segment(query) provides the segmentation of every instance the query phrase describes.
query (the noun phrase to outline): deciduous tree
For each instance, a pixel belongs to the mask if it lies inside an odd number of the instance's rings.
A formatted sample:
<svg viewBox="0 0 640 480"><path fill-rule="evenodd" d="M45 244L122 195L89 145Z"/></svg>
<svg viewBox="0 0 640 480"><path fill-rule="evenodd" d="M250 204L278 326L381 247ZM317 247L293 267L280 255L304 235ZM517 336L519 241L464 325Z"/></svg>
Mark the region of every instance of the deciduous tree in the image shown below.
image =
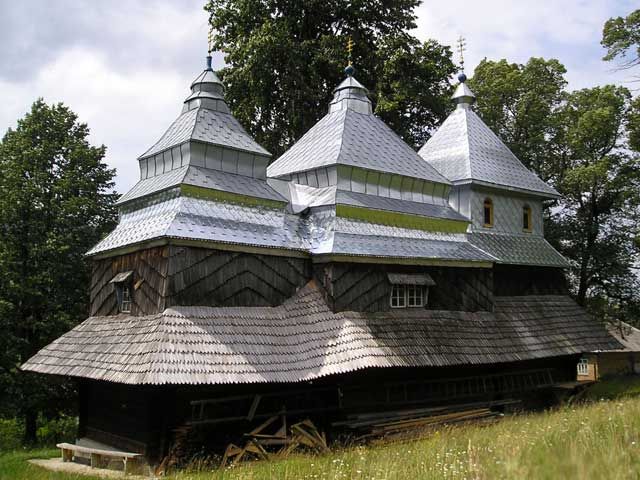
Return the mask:
<svg viewBox="0 0 640 480"><path fill-rule="evenodd" d="M447 99L451 91L448 80L455 70L449 49L432 40L423 44L406 32L415 27L414 8L420 3L416 0L351 2L346 0L312 1L275 0L211 0L206 7L211 16L211 24L216 31L215 48L224 51L227 65L220 73L227 88L227 97L234 113L259 141L277 157L325 114L333 89L342 79L347 60L346 43L350 36L354 42L353 56L357 78L370 89L377 113L386 121L411 145L420 146L426 141L430 130L443 119L449 106Z"/></svg>
<svg viewBox="0 0 640 480"><path fill-rule="evenodd" d="M18 121L17 128L9 129L0 143L0 270L0 403L4 413L18 413L24 415L27 441L35 439L35 417L40 412L54 413L61 405L55 399L64 396L69 383L32 376L18 371L18 366L38 350L87 316L90 267L83 255L113 225L115 218L113 183L114 172L104 162L105 146L93 147L88 141L89 130L70 109L61 104L50 106L38 99L25 117Z"/></svg>

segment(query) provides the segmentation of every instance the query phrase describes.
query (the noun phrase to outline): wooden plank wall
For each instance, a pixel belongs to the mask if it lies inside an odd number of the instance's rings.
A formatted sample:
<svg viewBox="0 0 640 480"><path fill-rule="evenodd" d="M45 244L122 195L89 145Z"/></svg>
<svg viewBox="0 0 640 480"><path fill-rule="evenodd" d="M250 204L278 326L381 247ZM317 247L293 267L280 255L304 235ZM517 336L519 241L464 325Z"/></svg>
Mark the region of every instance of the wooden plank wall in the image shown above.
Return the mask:
<svg viewBox="0 0 640 480"><path fill-rule="evenodd" d="M133 278L134 286L139 280L143 280L138 289L132 292L132 315L148 315L164 311L167 292L168 247L157 247L139 251L129 254L97 260L93 265L92 283L90 289L91 316L113 315L118 313L115 285L109 283L118 272L134 271Z"/></svg>
<svg viewBox="0 0 640 480"><path fill-rule="evenodd" d="M166 305L237 306L275 306L281 304L295 293L297 289L307 283L311 275L309 261L305 259L222 251L189 247L170 247L168 280L169 294Z"/></svg>
<svg viewBox="0 0 640 480"><path fill-rule="evenodd" d="M559 268L549 267L518 266L512 265L495 265L494 270L494 280L495 296L502 296L537 295L566 295L569 293L566 279L563 269Z"/></svg>
<svg viewBox="0 0 640 480"><path fill-rule="evenodd" d="M458 310L467 311L493 311L494 307L493 278L493 273L492 269L476 268L456 268L438 267L430 270L430 274L436 283L430 290L430 309Z"/></svg>
<svg viewBox="0 0 640 480"><path fill-rule="evenodd" d="M331 263L314 266L314 277L324 288L329 306L335 311L352 310L370 312L390 310L389 299L391 286L386 273L429 273L437 285L429 288L428 309L458 310L465 311L492 311L494 306L493 295L493 282L491 269L444 267L417 267L339 263Z"/></svg>

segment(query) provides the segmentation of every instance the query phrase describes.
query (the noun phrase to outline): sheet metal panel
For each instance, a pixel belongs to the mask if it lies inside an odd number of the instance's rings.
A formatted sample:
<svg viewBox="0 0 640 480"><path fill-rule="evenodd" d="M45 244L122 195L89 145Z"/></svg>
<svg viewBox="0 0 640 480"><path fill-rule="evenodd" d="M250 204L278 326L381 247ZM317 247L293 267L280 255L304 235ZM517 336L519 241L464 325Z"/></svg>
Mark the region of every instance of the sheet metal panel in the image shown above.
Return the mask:
<svg viewBox="0 0 640 480"><path fill-rule="evenodd" d="M548 197L559 197L558 192L525 167L508 148L488 127L473 110L466 108L457 108L449 116L437 131L420 150L419 154L441 174L453 182L478 181L494 185L519 189Z"/></svg>

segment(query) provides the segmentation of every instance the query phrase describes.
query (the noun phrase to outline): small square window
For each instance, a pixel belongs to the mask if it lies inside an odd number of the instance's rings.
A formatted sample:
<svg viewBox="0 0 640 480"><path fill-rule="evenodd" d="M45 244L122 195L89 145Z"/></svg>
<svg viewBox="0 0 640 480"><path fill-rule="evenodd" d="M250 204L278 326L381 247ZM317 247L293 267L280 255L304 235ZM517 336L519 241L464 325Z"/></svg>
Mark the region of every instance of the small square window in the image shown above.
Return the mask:
<svg viewBox="0 0 640 480"><path fill-rule="evenodd" d="M406 308L406 285L392 285L390 303L391 308Z"/></svg>

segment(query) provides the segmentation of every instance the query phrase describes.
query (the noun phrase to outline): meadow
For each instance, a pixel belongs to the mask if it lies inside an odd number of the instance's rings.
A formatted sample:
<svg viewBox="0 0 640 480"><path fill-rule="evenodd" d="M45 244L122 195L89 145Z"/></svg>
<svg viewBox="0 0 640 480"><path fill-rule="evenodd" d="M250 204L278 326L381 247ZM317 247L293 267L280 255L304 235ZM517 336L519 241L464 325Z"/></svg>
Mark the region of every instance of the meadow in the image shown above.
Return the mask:
<svg viewBox="0 0 640 480"><path fill-rule="evenodd" d="M422 439L374 446L359 446L341 449L324 456L297 455L271 462L256 462L222 470L202 469L183 471L168 477L175 480L331 479L375 479L379 480L442 479L637 479L640 475L640 379L630 378L609 381L594 386L580 404L569 404L546 412L522 414L503 418L500 422L486 426L469 425L441 429ZM16 451L0 454L0 479L31 480L63 480L97 478L49 472L28 464L26 459L58 456L57 450Z"/></svg>

